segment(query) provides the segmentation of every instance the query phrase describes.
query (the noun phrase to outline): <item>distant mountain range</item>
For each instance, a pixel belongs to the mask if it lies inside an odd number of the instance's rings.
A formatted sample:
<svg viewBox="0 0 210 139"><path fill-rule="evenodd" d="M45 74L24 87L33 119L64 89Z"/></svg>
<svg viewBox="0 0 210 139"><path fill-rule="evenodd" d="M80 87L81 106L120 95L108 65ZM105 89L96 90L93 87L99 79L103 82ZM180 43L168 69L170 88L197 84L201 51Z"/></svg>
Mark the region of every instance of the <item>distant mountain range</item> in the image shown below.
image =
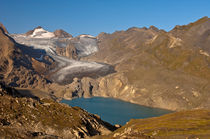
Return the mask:
<svg viewBox="0 0 210 139"><path fill-rule="evenodd" d="M140 28L134 27L124 31L117 31L112 34L102 33L95 37L88 35L82 35L75 37L61 30L53 32L46 31L42 27L38 27L24 34L8 34L4 26L2 29L5 33L1 32L1 36L3 42L14 51L20 51L18 56L12 54L13 60L4 54L2 62L1 78L9 84L13 86L24 87L35 87L44 88L48 91L54 92L57 97L66 98L85 96L97 96L112 97L139 104L154 107L176 110L200 108L210 108L209 100L210 82L210 49L209 45L210 41L209 33L210 27L210 20L207 16L193 23L182 26L177 26L169 32L164 31L152 26L149 28ZM24 76L24 82L22 79L21 70L12 70L14 64L24 68L27 72L31 71L30 83L28 83L28 74Z"/></svg>
<svg viewBox="0 0 210 139"><path fill-rule="evenodd" d="M94 137L96 138L186 138L191 137L208 138L210 133L209 126L209 110L191 110L194 109L210 109L210 19L206 16L197 21L183 26L177 26L169 32L164 31L152 26L148 28L142 28L132 27L125 31L117 31L111 34L101 33L96 37L89 35L82 35L75 37L62 30L57 30L54 32L47 31L40 26L23 34L10 34L4 26L0 24L0 116L0 137L33 138L80 138L97 135L105 135ZM190 110L170 114L159 117L141 120L136 119L132 120L122 127L119 125L113 126L101 120L99 116L91 114L77 107L69 107L54 101L58 101L63 98L68 99L79 97L93 97L91 96L111 97L151 107L155 107L168 109L176 111L185 110Z"/></svg>

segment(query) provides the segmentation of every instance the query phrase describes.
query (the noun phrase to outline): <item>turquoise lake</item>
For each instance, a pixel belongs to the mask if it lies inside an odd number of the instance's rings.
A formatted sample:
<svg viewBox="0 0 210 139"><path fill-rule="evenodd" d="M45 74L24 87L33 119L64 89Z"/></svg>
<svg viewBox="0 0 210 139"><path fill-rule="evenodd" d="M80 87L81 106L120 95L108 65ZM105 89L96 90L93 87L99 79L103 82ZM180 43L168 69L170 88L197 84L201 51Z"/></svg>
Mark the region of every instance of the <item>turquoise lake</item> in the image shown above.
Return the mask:
<svg viewBox="0 0 210 139"><path fill-rule="evenodd" d="M61 103L65 103L71 106L77 106L82 108L86 110L91 113L96 114L100 116L102 120L106 121L112 124L118 124L123 125L131 119L141 119L146 118L160 116L169 113L173 112L172 111L164 110L165 109L152 108L134 104L116 99L110 98L97 97L94 97L90 98L79 98L71 100L62 100Z"/></svg>

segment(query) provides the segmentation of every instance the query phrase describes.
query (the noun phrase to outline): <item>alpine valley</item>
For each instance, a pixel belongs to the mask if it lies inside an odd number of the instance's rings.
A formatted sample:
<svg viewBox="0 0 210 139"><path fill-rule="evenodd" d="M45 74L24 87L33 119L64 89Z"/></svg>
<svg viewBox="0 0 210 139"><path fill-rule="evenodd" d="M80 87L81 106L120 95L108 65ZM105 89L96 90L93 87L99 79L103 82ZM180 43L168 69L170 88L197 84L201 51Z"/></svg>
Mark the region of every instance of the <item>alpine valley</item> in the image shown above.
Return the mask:
<svg viewBox="0 0 210 139"><path fill-rule="evenodd" d="M84 34L75 37L61 29L50 32L39 26L23 34L10 34L4 25L0 23L0 137L5 138L112 138L204 138L210 137L210 18L204 17L194 22L181 26L175 26L171 31L167 32L159 29L153 26L141 28L133 27L123 31L117 31L111 34L105 33L100 33L97 37ZM175 112L158 117L143 119L133 119L123 126L117 125L112 125L102 120L98 115L90 113L78 107L72 107L59 102L63 99L70 100L81 97L87 98L92 97L109 97L145 106L170 110Z"/></svg>

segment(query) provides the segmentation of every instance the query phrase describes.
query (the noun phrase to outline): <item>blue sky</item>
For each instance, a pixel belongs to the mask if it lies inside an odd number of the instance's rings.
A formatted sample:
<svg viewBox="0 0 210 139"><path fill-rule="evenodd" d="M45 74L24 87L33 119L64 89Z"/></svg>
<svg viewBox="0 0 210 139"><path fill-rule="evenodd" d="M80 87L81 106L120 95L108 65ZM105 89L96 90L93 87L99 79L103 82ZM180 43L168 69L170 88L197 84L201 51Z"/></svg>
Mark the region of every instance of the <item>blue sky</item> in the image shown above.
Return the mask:
<svg viewBox="0 0 210 139"><path fill-rule="evenodd" d="M81 34L90 34L95 36L102 32L112 33L117 30L125 30L131 27L149 27L151 24L161 29L168 31L176 25L188 24L189 22L193 22L200 18L204 16L210 17L210 0L0 0L0 20L6 27L10 33L24 33L40 25L41 26L49 31L53 31L57 29L63 29L68 32L74 36Z"/></svg>

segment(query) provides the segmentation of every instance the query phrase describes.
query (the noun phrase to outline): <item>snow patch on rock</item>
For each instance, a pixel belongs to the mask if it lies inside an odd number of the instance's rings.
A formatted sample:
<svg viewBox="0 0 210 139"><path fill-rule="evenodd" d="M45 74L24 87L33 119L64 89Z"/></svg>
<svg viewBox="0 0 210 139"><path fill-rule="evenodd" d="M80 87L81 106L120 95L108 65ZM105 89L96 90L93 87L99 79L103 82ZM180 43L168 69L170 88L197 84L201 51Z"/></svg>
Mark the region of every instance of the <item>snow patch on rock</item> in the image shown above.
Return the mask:
<svg viewBox="0 0 210 139"><path fill-rule="evenodd" d="M97 38L91 35L88 35L84 34L79 36L81 38L91 38L95 39Z"/></svg>
<svg viewBox="0 0 210 139"><path fill-rule="evenodd" d="M42 28L37 28L37 30L36 28L31 36L30 34L30 37L37 38L50 38L55 37L54 33L47 31Z"/></svg>

